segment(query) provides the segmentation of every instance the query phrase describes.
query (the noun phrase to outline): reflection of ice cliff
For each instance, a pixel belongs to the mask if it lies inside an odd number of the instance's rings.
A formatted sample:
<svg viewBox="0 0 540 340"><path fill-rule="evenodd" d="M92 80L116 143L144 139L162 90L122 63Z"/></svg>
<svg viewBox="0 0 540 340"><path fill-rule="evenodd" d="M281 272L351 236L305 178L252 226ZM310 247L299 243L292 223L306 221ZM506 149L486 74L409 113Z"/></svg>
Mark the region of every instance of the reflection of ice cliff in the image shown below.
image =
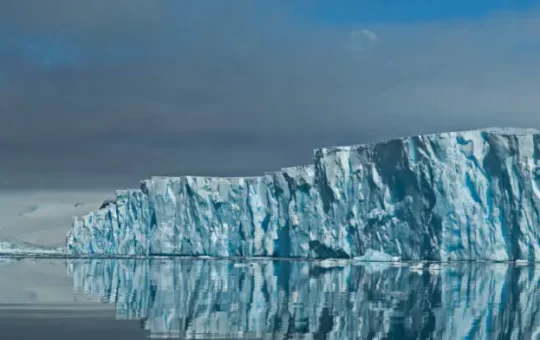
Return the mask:
<svg viewBox="0 0 540 340"><path fill-rule="evenodd" d="M207 336L237 338L244 336L277 339L292 337L320 339L439 339L482 338L536 339L540 331L540 299L539 288L540 272L533 267L516 267L504 265L465 265L437 270L415 272L406 267L376 267L347 265L339 267L329 267L313 262L279 261L245 262L194 260L175 261L158 259L136 260L104 260L69 260L68 268L76 288L115 304L118 318L143 319L145 328L154 336L172 334L185 338Z"/></svg>

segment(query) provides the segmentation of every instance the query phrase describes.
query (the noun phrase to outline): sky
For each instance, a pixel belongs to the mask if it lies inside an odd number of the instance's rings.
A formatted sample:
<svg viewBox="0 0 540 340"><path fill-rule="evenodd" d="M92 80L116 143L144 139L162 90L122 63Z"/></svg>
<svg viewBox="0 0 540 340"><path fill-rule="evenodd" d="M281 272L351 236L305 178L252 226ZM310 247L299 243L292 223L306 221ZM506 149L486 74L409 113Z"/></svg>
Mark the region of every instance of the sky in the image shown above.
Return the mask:
<svg viewBox="0 0 540 340"><path fill-rule="evenodd" d="M0 4L0 190L136 188L140 180L155 175L247 176L312 162L312 150L319 147L374 142L408 135L495 126L540 127L540 8L535 1L501 1L350 0L336 1L298 0L179 1L115 0L75 1L71 0L2 0Z"/></svg>

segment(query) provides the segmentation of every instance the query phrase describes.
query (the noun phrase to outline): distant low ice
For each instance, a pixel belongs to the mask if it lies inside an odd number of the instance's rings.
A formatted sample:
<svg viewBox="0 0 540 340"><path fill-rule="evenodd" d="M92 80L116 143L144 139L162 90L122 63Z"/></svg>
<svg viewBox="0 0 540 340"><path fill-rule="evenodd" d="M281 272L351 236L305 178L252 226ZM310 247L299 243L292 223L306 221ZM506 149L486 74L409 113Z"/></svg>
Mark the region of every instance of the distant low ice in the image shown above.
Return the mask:
<svg viewBox="0 0 540 340"><path fill-rule="evenodd" d="M104 198L109 197L111 193L100 191L76 191L44 190L40 191L4 191L0 193L0 255L20 255L37 256L45 254L49 255L61 253L65 253L66 232L69 230L74 216L81 215L100 206Z"/></svg>
<svg viewBox="0 0 540 340"><path fill-rule="evenodd" d="M66 254L64 247L52 248L54 247L45 247L23 242L18 241L14 240L4 241L0 240L0 256L11 256L15 255L36 256L42 256L47 255L51 256L56 255L62 256Z"/></svg>

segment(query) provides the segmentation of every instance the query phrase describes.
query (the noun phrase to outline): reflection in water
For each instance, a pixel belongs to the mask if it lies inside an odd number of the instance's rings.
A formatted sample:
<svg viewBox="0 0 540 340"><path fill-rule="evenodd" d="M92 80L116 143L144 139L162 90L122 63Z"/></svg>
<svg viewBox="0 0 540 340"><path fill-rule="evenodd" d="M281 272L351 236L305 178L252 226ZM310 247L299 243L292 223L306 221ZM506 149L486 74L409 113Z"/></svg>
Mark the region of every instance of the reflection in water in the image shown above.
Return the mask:
<svg viewBox="0 0 540 340"><path fill-rule="evenodd" d="M356 265L349 264L331 268L318 262L278 261L237 262L221 260L179 260L161 259L127 260L100 259L96 260L69 260L68 269L76 288L115 304L118 318L142 319L145 327L152 336L176 336L182 338L250 338L273 339L293 338L328 339L540 339L540 295L539 290L540 270L533 267L517 267L505 264L465 264L448 266L436 271L414 271L407 267Z"/></svg>

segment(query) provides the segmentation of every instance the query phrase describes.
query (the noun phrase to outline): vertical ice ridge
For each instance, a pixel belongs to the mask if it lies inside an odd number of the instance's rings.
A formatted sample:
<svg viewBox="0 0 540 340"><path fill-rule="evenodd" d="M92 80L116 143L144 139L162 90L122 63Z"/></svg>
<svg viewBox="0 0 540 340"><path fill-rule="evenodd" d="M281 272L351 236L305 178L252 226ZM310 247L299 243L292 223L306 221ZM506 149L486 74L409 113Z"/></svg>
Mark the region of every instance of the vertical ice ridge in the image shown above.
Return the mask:
<svg viewBox="0 0 540 340"><path fill-rule="evenodd" d="M67 251L73 254L111 254L134 255L168 254L192 256L258 256L314 258L348 258L361 257L374 251L405 260L520 260L537 261L540 255L540 158L540 134L534 130L512 129L487 129L416 136L370 144L316 149L314 153L314 165L285 168L262 176L229 178L185 176L181 177L153 177L142 182L140 190L118 190L117 202L75 220L67 238Z"/></svg>

